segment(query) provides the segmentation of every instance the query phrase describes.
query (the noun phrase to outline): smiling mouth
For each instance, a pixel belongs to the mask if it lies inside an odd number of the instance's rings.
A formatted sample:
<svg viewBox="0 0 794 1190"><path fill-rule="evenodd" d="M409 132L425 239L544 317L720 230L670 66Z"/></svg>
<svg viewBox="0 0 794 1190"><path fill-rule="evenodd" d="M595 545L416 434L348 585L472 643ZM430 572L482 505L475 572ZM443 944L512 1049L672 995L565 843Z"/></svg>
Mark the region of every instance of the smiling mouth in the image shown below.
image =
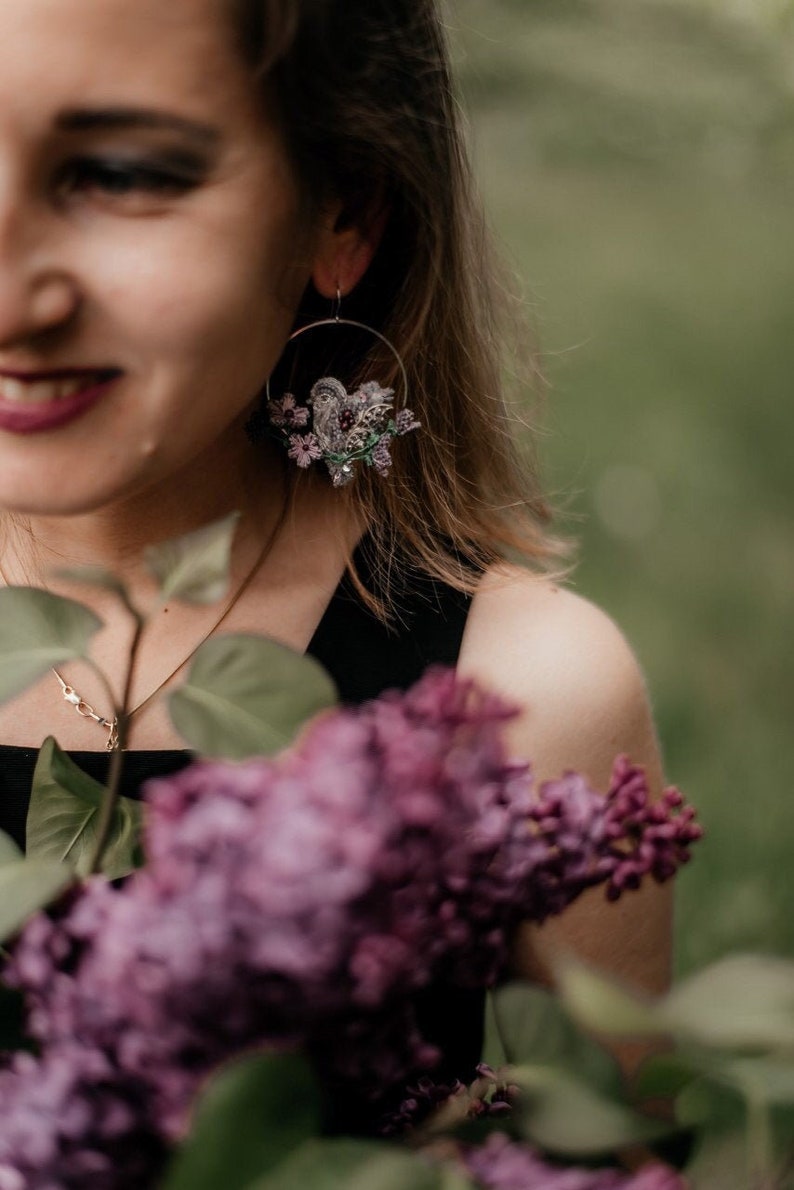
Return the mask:
<svg viewBox="0 0 794 1190"><path fill-rule="evenodd" d="M0 402L8 405L23 406L31 406L58 403L97 386L121 374L115 369L99 369L91 372L50 374L47 378L41 375L26 377L0 373Z"/></svg>

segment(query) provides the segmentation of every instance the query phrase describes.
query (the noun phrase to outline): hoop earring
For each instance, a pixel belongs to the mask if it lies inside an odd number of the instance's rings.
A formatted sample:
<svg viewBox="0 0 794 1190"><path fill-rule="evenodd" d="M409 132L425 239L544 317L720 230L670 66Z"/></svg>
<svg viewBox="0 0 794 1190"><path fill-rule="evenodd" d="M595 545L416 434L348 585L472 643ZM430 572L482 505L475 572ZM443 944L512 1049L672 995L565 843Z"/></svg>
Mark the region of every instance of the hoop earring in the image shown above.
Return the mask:
<svg viewBox="0 0 794 1190"><path fill-rule="evenodd" d="M391 441L420 427L411 410L405 407L394 414L393 388L383 388L376 380L367 381L350 394L339 379L325 375L314 384L305 404L300 404L293 393L286 392L275 400L271 395L269 378L264 393L264 414L254 414L247 428L260 438L263 429L287 448L288 456L303 470L319 460L325 463L334 487L343 487L354 479L357 461L373 468L383 477L388 476L392 463L390 449ZM394 345L379 331L365 324L341 316L341 292L337 290L336 308L332 316L309 323L290 334L289 343L314 330L325 327L348 327L369 333L389 349L397 362L405 396L408 391L408 378L404 361Z"/></svg>

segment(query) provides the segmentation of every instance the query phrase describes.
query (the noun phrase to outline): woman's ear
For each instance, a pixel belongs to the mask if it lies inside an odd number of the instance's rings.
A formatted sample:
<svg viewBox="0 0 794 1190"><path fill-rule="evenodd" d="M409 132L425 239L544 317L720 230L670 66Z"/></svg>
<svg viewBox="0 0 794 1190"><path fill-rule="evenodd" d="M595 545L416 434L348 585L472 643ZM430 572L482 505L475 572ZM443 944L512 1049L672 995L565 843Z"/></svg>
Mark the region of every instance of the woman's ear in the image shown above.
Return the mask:
<svg viewBox="0 0 794 1190"><path fill-rule="evenodd" d="M369 210L360 211L353 217L341 202L327 211L318 233L315 249L312 279L315 287L321 296L332 299L340 293L344 296L351 292L363 277L375 256L384 232L390 212L387 203L381 202Z"/></svg>

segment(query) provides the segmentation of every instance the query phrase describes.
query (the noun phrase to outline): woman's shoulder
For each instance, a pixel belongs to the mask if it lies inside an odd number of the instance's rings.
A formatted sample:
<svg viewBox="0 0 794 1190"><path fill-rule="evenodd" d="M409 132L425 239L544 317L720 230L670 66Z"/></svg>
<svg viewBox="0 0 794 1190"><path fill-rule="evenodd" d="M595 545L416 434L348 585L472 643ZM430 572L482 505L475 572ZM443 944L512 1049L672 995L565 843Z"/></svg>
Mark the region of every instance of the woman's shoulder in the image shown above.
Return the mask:
<svg viewBox="0 0 794 1190"><path fill-rule="evenodd" d="M604 611L569 589L520 567L504 565L485 574L473 599L460 656L460 671L476 677L519 707L521 712L511 729L511 746L531 759L538 777L553 776L568 768L583 771L600 787L607 781L615 755L627 751L637 763L645 764L654 785L661 781L659 758L644 679L637 661L622 632Z"/></svg>

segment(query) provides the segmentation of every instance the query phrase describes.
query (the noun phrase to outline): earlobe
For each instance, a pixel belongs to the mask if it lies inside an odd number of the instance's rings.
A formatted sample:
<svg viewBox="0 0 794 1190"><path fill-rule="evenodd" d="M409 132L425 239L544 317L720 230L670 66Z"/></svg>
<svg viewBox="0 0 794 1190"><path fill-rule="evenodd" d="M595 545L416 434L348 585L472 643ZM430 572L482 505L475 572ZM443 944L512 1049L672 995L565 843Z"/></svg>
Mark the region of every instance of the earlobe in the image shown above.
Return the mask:
<svg viewBox="0 0 794 1190"><path fill-rule="evenodd" d="M388 206L383 205L376 212L363 215L353 223L345 220L343 209L338 210L333 225L320 229L315 255L312 279L316 289L321 295L330 299L337 297L338 293L344 296L352 291L364 276L376 253L384 232L389 216Z"/></svg>

